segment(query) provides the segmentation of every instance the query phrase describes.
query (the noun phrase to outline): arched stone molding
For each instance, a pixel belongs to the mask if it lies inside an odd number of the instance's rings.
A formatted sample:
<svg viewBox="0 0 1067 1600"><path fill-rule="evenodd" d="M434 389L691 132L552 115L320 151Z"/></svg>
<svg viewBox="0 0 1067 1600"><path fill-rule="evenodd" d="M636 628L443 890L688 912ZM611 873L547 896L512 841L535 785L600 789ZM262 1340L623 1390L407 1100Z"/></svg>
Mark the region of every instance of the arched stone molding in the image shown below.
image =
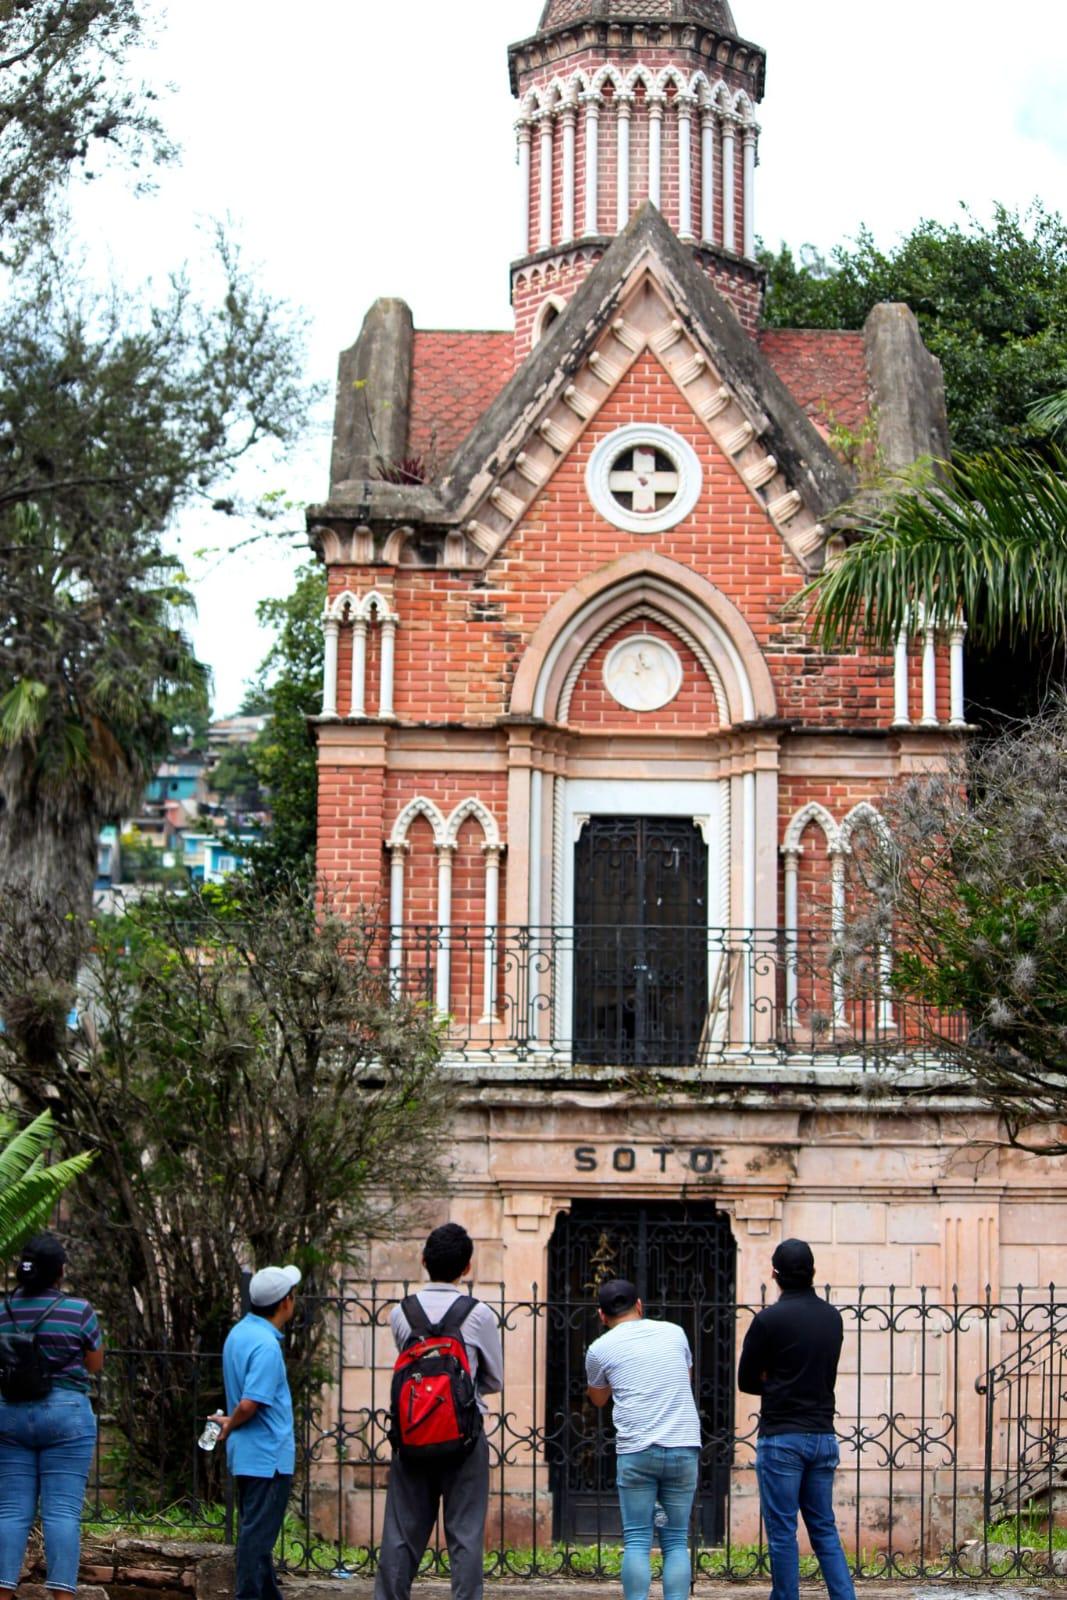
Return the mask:
<svg viewBox="0 0 1067 1600"><path fill-rule="evenodd" d="M483 1023L491 1022L495 1011L499 955L498 944L500 913L500 869L504 849L498 824L491 811L476 797L469 797L455 807L445 826L445 841L450 852L454 853L458 846L460 829L467 818L474 818L480 824L484 839L482 847L485 865L483 936L484 940ZM441 917L442 959L447 962L449 958L448 924ZM444 1006L438 1008L448 1011L448 994L446 989ZM450 982L450 973L446 973L446 981Z"/></svg>
<svg viewBox="0 0 1067 1600"><path fill-rule="evenodd" d="M598 648L614 633L634 621L642 619L656 622L667 629L686 645L699 662L707 676L716 700L720 722L729 722L729 708L722 681L710 657L699 642L683 624L664 614L652 604L642 603L607 623L586 645L569 670L559 701L557 720L564 725L568 722L572 696L577 683L589 660Z"/></svg>
<svg viewBox="0 0 1067 1600"><path fill-rule="evenodd" d="M433 801L423 796L417 796L405 806L397 818L387 840L387 849L406 848L408 833L413 822L420 816L425 817L432 829L435 847L439 849L447 843L447 824L442 814Z"/></svg>
<svg viewBox="0 0 1067 1600"><path fill-rule="evenodd" d="M555 719L568 672L591 639L603 628L640 602L653 605L663 620L672 619L684 627L709 658L726 694L728 725L776 717L776 699L769 669L753 632L739 610L718 589L690 569L653 552L632 552L590 575L554 603L533 634L515 678L510 709L513 715Z"/></svg>
<svg viewBox="0 0 1067 1600"><path fill-rule="evenodd" d="M362 597L347 589L327 605L323 618L326 646L325 655L322 717L337 718L339 634L341 626L350 625L353 631L351 685L349 715L363 718L366 714L367 631L375 624L381 627L381 638L378 717L385 721L394 717L395 639L399 617L391 610L388 600L376 589Z"/></svg>
<svg viewBox="0 0 1067 1600"><path fill-rule="evenodd" d="M552 324L566 309L567 301L557 294L551 294L546 297L538 311L534 323L532 337L532 343L535 347L541 340Z"/></svg>
<svg viewBox="0 0 1067 1600"><path fill-rule="evenodd" d="M437 945L436 1006L442 1016L450 1011L451 970L452 882L454 857L458 848L460 830L467 818L474 818L482 828L485 865L485 907L484 928L485 950L484 992L487 1015L493 1005L496 989L498 950L500 865L504 847L494 814L474 795L458 803L446 820L432 800L418 795L400 813L385 844L390 854L390 937L389 964L395 987L398 983L403 960L402 933L404 922L405 860L409 849L408 834L414 821L421 815L431 824L438 864L437 897Z"/></svg>
<svg viewBox="0 0 1067 1600"><path fill-rule="evenodd" d="M799 860L803 852L802 837L810 825L819 826L825 837L831 862L833 931L836 940L843 930L844 896L844 846L841 829L829 811L819 803L811 802L799 810L787 826L782 847L784 863L784 913L786 948L786 998L790 1021L795 1023L799 992ZM839 976L835 969L832 979L835 1018L843 1017L843 995Z"/></svg>
<svg viewBox="0 0 1067 1600"><path fill-rule="evenodd" d="M851 809L841 825L841 850L839 858L835 858L835 869L840 861L840 900L838 937L843 934L847 916L845 873L847 857L852 853L853 841L860 828L871 830L883 844L891 840L891 831L882 813L871 802L861 802ZM896 1026L891 993L892 947L888 943L880 948L879 1026L884 1033Z"/></svg>

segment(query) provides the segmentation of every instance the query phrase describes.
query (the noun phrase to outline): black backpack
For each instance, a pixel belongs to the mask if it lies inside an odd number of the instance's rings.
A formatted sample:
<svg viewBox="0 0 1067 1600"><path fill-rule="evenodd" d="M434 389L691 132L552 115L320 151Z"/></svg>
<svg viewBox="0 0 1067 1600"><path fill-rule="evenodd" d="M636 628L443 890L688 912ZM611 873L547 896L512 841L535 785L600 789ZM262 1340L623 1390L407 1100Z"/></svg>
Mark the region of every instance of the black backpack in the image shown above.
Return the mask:
<svg viewBox="0 0 1067 1600"><path fill-rule="evenodd" d="M0 1395L6 1402L17 1403L43 1399L51 1392L53 1381L52 1366L40 1345L38 1330L51 1311L65 1296L56 1295L29 1328L20 1329L12 1311L9 1294L4 1296L4 1309L11 1324L10 1328L0 1326Z"/></svg>

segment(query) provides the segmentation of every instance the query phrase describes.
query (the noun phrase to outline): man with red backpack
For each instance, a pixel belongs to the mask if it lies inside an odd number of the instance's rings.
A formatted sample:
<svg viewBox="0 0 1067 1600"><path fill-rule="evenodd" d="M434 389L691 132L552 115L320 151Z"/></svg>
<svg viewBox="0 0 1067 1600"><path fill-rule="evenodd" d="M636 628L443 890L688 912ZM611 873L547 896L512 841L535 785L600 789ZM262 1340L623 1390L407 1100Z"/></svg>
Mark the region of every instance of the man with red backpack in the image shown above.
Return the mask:
<svg viewBox="0 0 1067 1600"><path fill-rule="evenodd" d="M484 1533L489 1488L489 1454L482 1419L485 1408L480 1397L502 1391L503 1357L497 1318L488 1307L463 1291L462 1281L469 1278L474 1246L465 1229L452 1222L434 1229L426 1241L422 1262L431 1282L393 1308L390 1321L398 1352L392 1387L391 1440L393 1447L374 1600L407 1600L442 1505L454 1600L482 1600Z"/></svg>

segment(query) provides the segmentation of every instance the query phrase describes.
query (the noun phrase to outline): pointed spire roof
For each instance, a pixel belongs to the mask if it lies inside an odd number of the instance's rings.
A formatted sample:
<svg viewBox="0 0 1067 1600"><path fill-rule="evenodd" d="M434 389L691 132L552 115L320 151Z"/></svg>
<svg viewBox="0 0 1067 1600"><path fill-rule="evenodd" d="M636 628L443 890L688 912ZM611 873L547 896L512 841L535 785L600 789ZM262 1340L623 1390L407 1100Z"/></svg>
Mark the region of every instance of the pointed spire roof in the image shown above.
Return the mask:
<svg viewBox="0 0 1067 1600"><path fill-rule="evenodd" d="M604 18L618 18L633 22L650 21L690 21L736 36L736 29L729 0L546 0L539 26L540 31L589 19Z"/></svg>

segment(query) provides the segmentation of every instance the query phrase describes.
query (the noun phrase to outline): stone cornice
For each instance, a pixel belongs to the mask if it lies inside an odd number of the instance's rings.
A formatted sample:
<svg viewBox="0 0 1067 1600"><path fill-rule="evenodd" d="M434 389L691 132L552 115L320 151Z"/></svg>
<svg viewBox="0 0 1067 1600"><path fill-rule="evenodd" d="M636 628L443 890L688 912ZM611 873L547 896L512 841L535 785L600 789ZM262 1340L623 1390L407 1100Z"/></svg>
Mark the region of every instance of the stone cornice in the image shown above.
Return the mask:
<svg viewBox="0 0 1067 1600"><path fill-rule="evenodd" d="M694 21L611 18L596 18L543 30L509 47L509 67L512 92L518 98L520 74L546 66L551 67L582 51L591 50L615 56L648 47L688 51L703 62L737 72L750 80L752 97L757 102L763 99L766 69L766 51L754 43Z"/></svg>

